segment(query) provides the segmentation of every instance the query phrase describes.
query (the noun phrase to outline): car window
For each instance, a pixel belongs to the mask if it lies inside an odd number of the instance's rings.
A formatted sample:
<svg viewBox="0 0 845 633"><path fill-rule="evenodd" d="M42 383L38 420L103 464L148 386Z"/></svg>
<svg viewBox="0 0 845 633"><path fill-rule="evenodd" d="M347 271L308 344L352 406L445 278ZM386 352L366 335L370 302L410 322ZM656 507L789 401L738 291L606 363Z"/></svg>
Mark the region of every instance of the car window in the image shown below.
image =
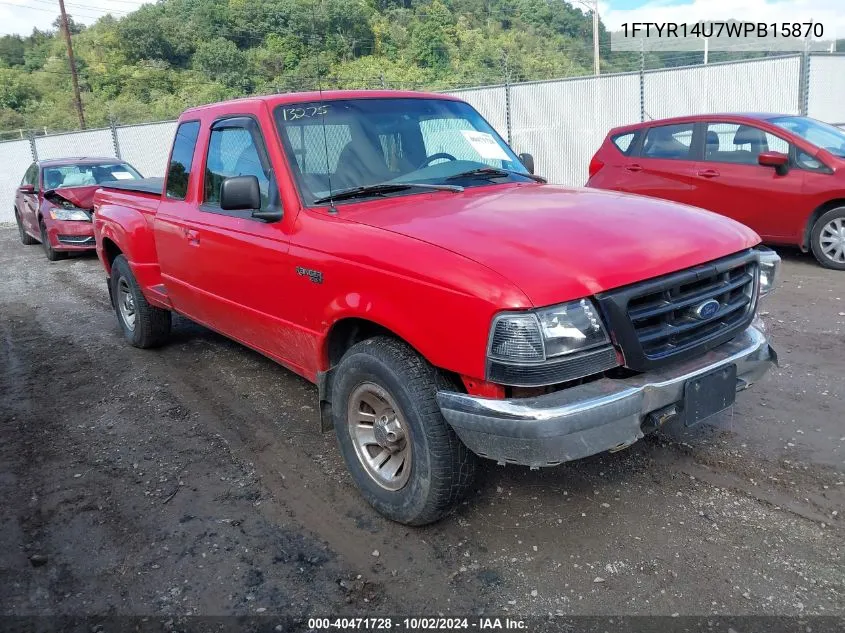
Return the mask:
<svg viewBox="0 0 845 633"><path fill-rule="evenodd" d="M56 165L52 165L43 169L43 178L45 189L53 189L88 186L123 180L133 180L142 177L136 170L126 163L116 162L104 162L102 163L91 163Z"/></svg>
<svg viewBox="0 0 845 633"><path fill-rule="evenodd" d="M168 169L166 191L166 196L171 199L184 200L187 194L188 183L198 134L200 125L198 121L191 121L179 124L174 141L171 159Z"/></svg>
<svg viewBox="0 0 845 633"><path fill-rule="evenodd" d="M809 142L828 151L838 157L845 157L845 131L839 128L826 123L805 117L792 116L788 117L780 117L769 120L769 122L785 129L799 136Z"/></svg>
<svg viewBox="0 0 845 633"><path fill-rule="evenodd" d="M832 173L831 169L819 160L803 151L797 149L796 154L796 165L800 168L808 171L812 171L824 173Z"/></svg>
<svg viewBox="0 0 845 633"><path fill-rule="evenodd" d="M630 132L616 135L611 139L613 143L623 154L627 156L633 148L633 142L636 136L636 132Z"/></svg>
<svg viewBox="0 0 845 633"><path fill-rule="evenodd" d="M744 124L728 123L709 123L707 127L705 138L705 161L741 164L758 165L758 157L762 152L773 151L789 154L789 143L783 139L754 126Z"/></svg>
<svg viewBox="0 0 845 633"><path fill-rule="evenodd" d="M690 158L693 135L694 123L653 127L648 130L643 145L642 157L682 160Z"/></svg>
<svg viewBox="0 0 845 633"><path fill-rule="evenodd" d="M35 186L37 190L37 174L38 172L37 165L34 163L29 166L23 177L21 184L29 184Z"/></svg>
<svg viewBox="0 0 845 633"><path fill-rule="evenodd" d="M241 127L232 125L213 129L210 136L205 170L203 203L207 206L220 207L220 190L222 182L227 178L237 176L256 176L261 192L261 211L279 204L278 190L267 158L263 141L256 126ZM249 216L251 211L225 211L230 214Z"/></svg>

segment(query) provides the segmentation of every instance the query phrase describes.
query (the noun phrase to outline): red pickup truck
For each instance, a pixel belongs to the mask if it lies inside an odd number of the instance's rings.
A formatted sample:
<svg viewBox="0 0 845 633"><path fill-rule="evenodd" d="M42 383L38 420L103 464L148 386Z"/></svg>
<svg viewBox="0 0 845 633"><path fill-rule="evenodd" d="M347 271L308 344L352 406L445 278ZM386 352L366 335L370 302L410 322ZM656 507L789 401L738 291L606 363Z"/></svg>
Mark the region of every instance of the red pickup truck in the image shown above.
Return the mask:
<svg viewBox="0 0 845 633"><path fill-rule="evenodd" d="M125 337L136 347L164 344L175 311L264 354L318 385L322 431L334 429L343 458L363 495L379 512L396 521L418 526L439 519L470 488L478 456L505 463L544 467L627 446L672 419L690 425L732 405L735 395L763 375L776 358L755 318L759 298L774 287L779 261L753 231L730 219L680 204L609 192L553 186L534 174L530 155L517 156L470 105L448 96L418 93L342 91L250 98L191 109L181 116L164 182L150 179L107 184L94 195L96 251L108 273L110 295Z"/></svg>

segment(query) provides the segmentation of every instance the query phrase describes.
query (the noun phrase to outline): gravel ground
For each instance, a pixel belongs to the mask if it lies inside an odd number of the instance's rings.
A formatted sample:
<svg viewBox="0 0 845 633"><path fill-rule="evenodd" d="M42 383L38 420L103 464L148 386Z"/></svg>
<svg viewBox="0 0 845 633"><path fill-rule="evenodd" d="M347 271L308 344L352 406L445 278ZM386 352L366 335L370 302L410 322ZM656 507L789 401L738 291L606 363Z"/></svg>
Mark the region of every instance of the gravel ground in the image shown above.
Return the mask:
<svg viewBox="0 0 845 633"><path fill-rule="evenodd" d="M513 614L842 615L845 609L842 512L845 499L845 335L845 274L819 268L808 256L786 251L782 288L762 306L782 365L740 398L733 410L687 432L671 429L625 450L542 471L488 465L473 495L454 515L427 529L411 529L383 520L361 500L346 473L332 436L317 433L316 388L261 356L184 319L176 319L172 343L157 351L136 350L124 344L108 302L103 270L92 255L49 264L38 246L23 247L12 228L0 228L0 502L0 614L206 614Z"/></svg>

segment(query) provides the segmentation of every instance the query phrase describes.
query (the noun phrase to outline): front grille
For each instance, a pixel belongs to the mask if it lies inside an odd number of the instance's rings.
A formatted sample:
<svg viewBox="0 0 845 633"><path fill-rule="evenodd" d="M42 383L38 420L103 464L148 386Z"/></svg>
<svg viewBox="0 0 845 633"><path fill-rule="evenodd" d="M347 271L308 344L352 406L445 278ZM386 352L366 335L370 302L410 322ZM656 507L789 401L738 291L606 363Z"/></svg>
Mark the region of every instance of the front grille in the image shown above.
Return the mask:
<svg viewBox="0 0 845 633"><path fill-rule="evenodd" d="M747 327L753 318L757 295L757 259L753 250L741 254L599 295L599 301L609 322L616 343L622 347L627 367L641 371L703 352L725 342Z"/></svg>
<svg viewBox="0 0 845 633"><path fill-rule="evenodd" d="M83 246L95 246L95 238L91 236L60 235L57 236L59 242L66 245Z"/></svg>

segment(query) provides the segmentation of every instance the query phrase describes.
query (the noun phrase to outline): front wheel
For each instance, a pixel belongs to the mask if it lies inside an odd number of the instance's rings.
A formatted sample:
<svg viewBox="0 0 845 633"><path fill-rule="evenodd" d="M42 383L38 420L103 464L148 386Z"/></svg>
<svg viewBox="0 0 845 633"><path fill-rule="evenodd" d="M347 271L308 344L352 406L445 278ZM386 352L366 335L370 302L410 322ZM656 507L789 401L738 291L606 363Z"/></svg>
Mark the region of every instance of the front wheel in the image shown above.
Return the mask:
<svg viewBox="0 0 845 633"><path fill-rule="evenodd" d="M472 486L477 462L476 456L467 449L444 419L436 402L437 389L447 386L441 374L403 342L387 337L375 337L357 344L350 348L336 368L332 396L333 421L341 453L355 483L367 501L378 511L389 519L408 525L423 525L436 521L448 513Z"/></svg>
<svg viewBox="0 0 845 633"><path fill-rule="evenodd" d="M126 339L135 347L148 348L159 346L166 342L171 328L171 315L170 311L154 307L147 302L124 256L119 254L112 264L110 281L112 301L122 330Z"/></svg>
<svg viewBox="0 0 845 633"><path fill-rule="evenodd" d="M814 224L811 235L811 247L814 255L822 266L837 270L845 270L845 207L839 207L831 210L822 215Z"/></svg>
<svg viewBox="0 0 845 633"><path fill-rule="evenodd" d="M67 257L67 253L56 251L51 245L45 223L42 218L39 223L41 241L45 255L49 261L56 261L64 259Z"/></svg>

